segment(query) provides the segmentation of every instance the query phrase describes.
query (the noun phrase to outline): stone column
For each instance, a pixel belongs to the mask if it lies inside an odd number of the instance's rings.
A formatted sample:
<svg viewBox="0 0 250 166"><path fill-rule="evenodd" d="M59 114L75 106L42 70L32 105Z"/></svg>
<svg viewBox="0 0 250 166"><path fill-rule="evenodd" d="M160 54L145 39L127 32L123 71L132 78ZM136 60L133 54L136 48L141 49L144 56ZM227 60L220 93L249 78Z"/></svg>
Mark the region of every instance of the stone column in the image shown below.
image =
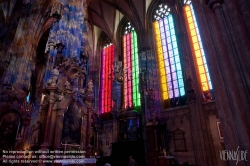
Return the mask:
<svg viewBox="0 0 250 166"><path fill-rule="evenodd" d="M249 83L246 79L250 76L244 78L245 73L249 72L241 67L241 63L244 67L245 63L244 62L240 62L243 55L238 53L239 50L235 48L232 44L236 37L232 35L232 29L229 28L227 22L227 17L224 11L223 12L222 1L218 0L206 0L205 2L214 12L213 16L216 20L218 24L218 27L214 27L214 25L209 25L213 28L212 32L213 34L215 47L217 52L215 58L218 62L218 73L216 73L221 81L219 84L222 84L222 89L216 88L215 91L218 90L220 98L215 96L216 100L216 104L218 108L218 112L222 126L222 130L225 136L224 138L225 146L227 150L234 150L236 151L239 146L239 150L250 150L250 125L249 121L250 117L249 98L249 87L247 87ZM238 163L238 165L247 165L247 161L243 161ZM235 161L229 161L230 165L235 165ZM250 158L250 154L248 153L246 158ZM242 34L234 34L237 36L242 36ZM241 31L237 33L242 33ZM241 47L241 51L243 51Z"/></svg>
<svg viewBox="0 0 250 166"><path fill-rule="evenodd" d="M86 150L86 155L88 158L91 154L91 147L90 143L91 129L91 120L92 108L90 107L88 107L88 111L87 122L87 126L86 141L86 146L87 152Z"/></svg>
<svg viewBox="0 0 250 166"><path fill-rule="evenodd" d="M47 87L47 89L50 93L49 100L49 105L47 117L46 122L44 137L44 141L42 145L41 144L41 149L45 149L44 150L49 148L50 136L51 134L50 129L51 125L50 127L52 115L52 110L55 103L54 93L57 88L56 86L49 86L51 87Z"/></svg>
<svg viewBox="0 0 250 166"><path fill-rule="evenodd" d="M61 147L62 132L63 128L64 112L64 110L57 110L56 119L56 127L55 131L54 144L54 149L58 149L58 151Z"/></svg>

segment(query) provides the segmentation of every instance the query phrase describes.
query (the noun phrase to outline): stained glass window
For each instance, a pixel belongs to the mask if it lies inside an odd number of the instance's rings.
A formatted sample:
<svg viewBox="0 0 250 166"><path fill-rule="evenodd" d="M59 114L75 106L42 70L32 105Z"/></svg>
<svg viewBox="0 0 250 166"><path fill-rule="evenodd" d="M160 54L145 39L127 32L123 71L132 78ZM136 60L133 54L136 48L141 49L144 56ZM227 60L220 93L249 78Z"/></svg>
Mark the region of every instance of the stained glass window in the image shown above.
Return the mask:
<svg viewBox="0 0 250 166"><path fill-rule="evenodd" d="M125 108L139 108L140 106L140 101L139 82L139 67L138 52L137 35L135 31L130 22L128 22L126 28L125 26L125 30L123 38L123 65L125 70L124 79L124 104Z"/></svg>
<svg viewBox="0 0 250 166"><path fill-rule="evenodd" d="M158 62L160 82L161 86L163 103L165 108L168 107L180 105L185 95L184 83L183 78L183 74L180 59L178 46L177 39L175 31L174 22L172 14L170 14L170 8L166 5L160 4L157 9L154 16L155 22L153 22L154 35L155 37L156 51Z"/></svg>
<svg viewBox="0 0 250 166"><path fill-rule="evenodd" d="M101 99L100 103L101 113L106 113L111 111L112 103L112 83L113 75L114 55L114 45L111 43L107 44L106 45L102 50L101 53L101 92L101 96L100 94Z"/></svg>
<svg viewBox="0 0 250 166"><path fill-rule="evenodd" d="M202 88L203 93L203 97L205 101L208 101L212 99L212 93L211 95L212 87L211 81L207 65L205 54L203 47L202 41L200 36L199 29L197 24L195 15L191 1L192 0L184 0L185 7L184 5L185 16L186 22L188 26L188 28L190 40L192 44L192 48L194 56L195 56L197 68L199 73L199 77Z"/></svg>

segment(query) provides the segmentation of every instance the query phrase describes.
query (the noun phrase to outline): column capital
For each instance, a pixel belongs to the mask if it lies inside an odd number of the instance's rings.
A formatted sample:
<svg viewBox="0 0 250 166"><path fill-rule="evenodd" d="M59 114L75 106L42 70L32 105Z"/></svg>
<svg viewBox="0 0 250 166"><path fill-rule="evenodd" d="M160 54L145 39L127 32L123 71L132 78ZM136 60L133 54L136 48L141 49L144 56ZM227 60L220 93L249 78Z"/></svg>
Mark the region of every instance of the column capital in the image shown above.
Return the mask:
<svg viewBox="0 0 250 166"><path fill-rule="evenodd" d="M220 7L223 2L223 0L205 0L205 4L207 4L211 9L215 9L216 7Z"/></svg>

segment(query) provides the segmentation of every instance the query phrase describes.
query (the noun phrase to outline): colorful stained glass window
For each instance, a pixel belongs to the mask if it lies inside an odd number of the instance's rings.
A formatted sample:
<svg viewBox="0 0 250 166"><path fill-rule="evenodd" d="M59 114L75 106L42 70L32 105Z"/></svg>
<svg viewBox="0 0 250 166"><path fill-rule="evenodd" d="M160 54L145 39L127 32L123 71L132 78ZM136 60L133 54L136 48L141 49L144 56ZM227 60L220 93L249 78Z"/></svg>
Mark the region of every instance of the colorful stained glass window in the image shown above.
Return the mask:
<svg viewBox="0 0 250 166"><path fill-rule="evenodd" d="M192 44L192 48L194 56L195 56L197 68L199 73L200 82L202 87L203 95L204 100L211 100L212 98L212 93L211 95L212 87L211 81L207 65L205 54L203 47L202 41L200 36L199 29L197 24L195 15L192 4L190 0L184 0L184 4L185 4L184 8L186 21L187 22L190 40Z"/></svg>
<svg viewBox="0 0 250 166"><path fill-rule="evenodd" d="M113 75L114 55L114 45L112 44L108 44L102 49L101 54L102 65L101 66L101 92L100 96L101 98L100 103L101 113L106 113L111 111L112 103L112 83Z"/></svg>
<svg viewBox="0 0 250 166"><path fill-rule="evenodd" d="M123 37L123 65L125 70L124 79L124 104L125 108L135 108L135 109L140 107L140 101L139 82L139 67L138 52L137 35L134 29L130 23L129 21L127 25L125 28L125 33Z"/></svg>
<svg viewBox="0 0 250 166"><path fill-rule="evenodd" d="M153 22L153 26L155 39L157 59L158 59L159 73L161 88L162 92L162 96L164 107L168 107L180 105L183 97L184 99L185 93L183 75L180 59L178 46L172 14L170 14L170 10L167 5L160 4L157 9L154 16L155 22Z"/></svg>

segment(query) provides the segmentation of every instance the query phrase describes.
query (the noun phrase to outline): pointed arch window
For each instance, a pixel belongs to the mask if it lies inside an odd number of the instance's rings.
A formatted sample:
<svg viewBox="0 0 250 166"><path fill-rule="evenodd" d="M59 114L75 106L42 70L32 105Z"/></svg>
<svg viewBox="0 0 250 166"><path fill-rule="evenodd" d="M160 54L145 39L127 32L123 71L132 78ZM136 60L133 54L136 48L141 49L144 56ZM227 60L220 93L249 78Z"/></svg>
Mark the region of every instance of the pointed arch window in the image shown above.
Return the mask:
<svg viewBox="0 0 250 166"><path fill-rule="evenodd" d="M112 102L112 80L114 73L113 75L114 56L114 46L110 41L110 39L107 39L106 43L102 50L101 51L101 92L100 99L101 97L100 103L101 113L106 113L111 112Z"/></svg>
<svg viewBox="0 0 250 166"><path fill-rule="evenodd" d="M123 66L125 70L124 80L123 91L124 105L126 109L128 108L132 108L136 109L140 108L141 103L140 102L139 82L139 69L138 50L138 46L137 35L135 31L130 22L128 22L125 28L125 29L122 42L123 44Z"/></svg>
<svg viewBox="0 0 250 166"><path fill-rule="evenodd" d="M202 41L200 35L198 26L196 20L196 18L191 1L192 0L185 0L183 1L185 5L184 7L186 23L188 28L189 36L192 45L192 49L194 57L196 61L196 66L198 70L199 75L199 79L200 81L203 94L203 97L204 101L208 101L212 100L212 86L210 76L207 65L205 54L203 47Z"/></svg>
<svg viewBox="0 0 250 166"><path fill-rule="evenodd" d="M161 87L163 104L164 108L180 105L184 103L185 93L182 69L180 59L178 46L173 17L170 11L170 8L165 4L159 4L157 10L155 11L154 18L153 27L155 40L156 52L158 61L159 73Z"/></svg>

